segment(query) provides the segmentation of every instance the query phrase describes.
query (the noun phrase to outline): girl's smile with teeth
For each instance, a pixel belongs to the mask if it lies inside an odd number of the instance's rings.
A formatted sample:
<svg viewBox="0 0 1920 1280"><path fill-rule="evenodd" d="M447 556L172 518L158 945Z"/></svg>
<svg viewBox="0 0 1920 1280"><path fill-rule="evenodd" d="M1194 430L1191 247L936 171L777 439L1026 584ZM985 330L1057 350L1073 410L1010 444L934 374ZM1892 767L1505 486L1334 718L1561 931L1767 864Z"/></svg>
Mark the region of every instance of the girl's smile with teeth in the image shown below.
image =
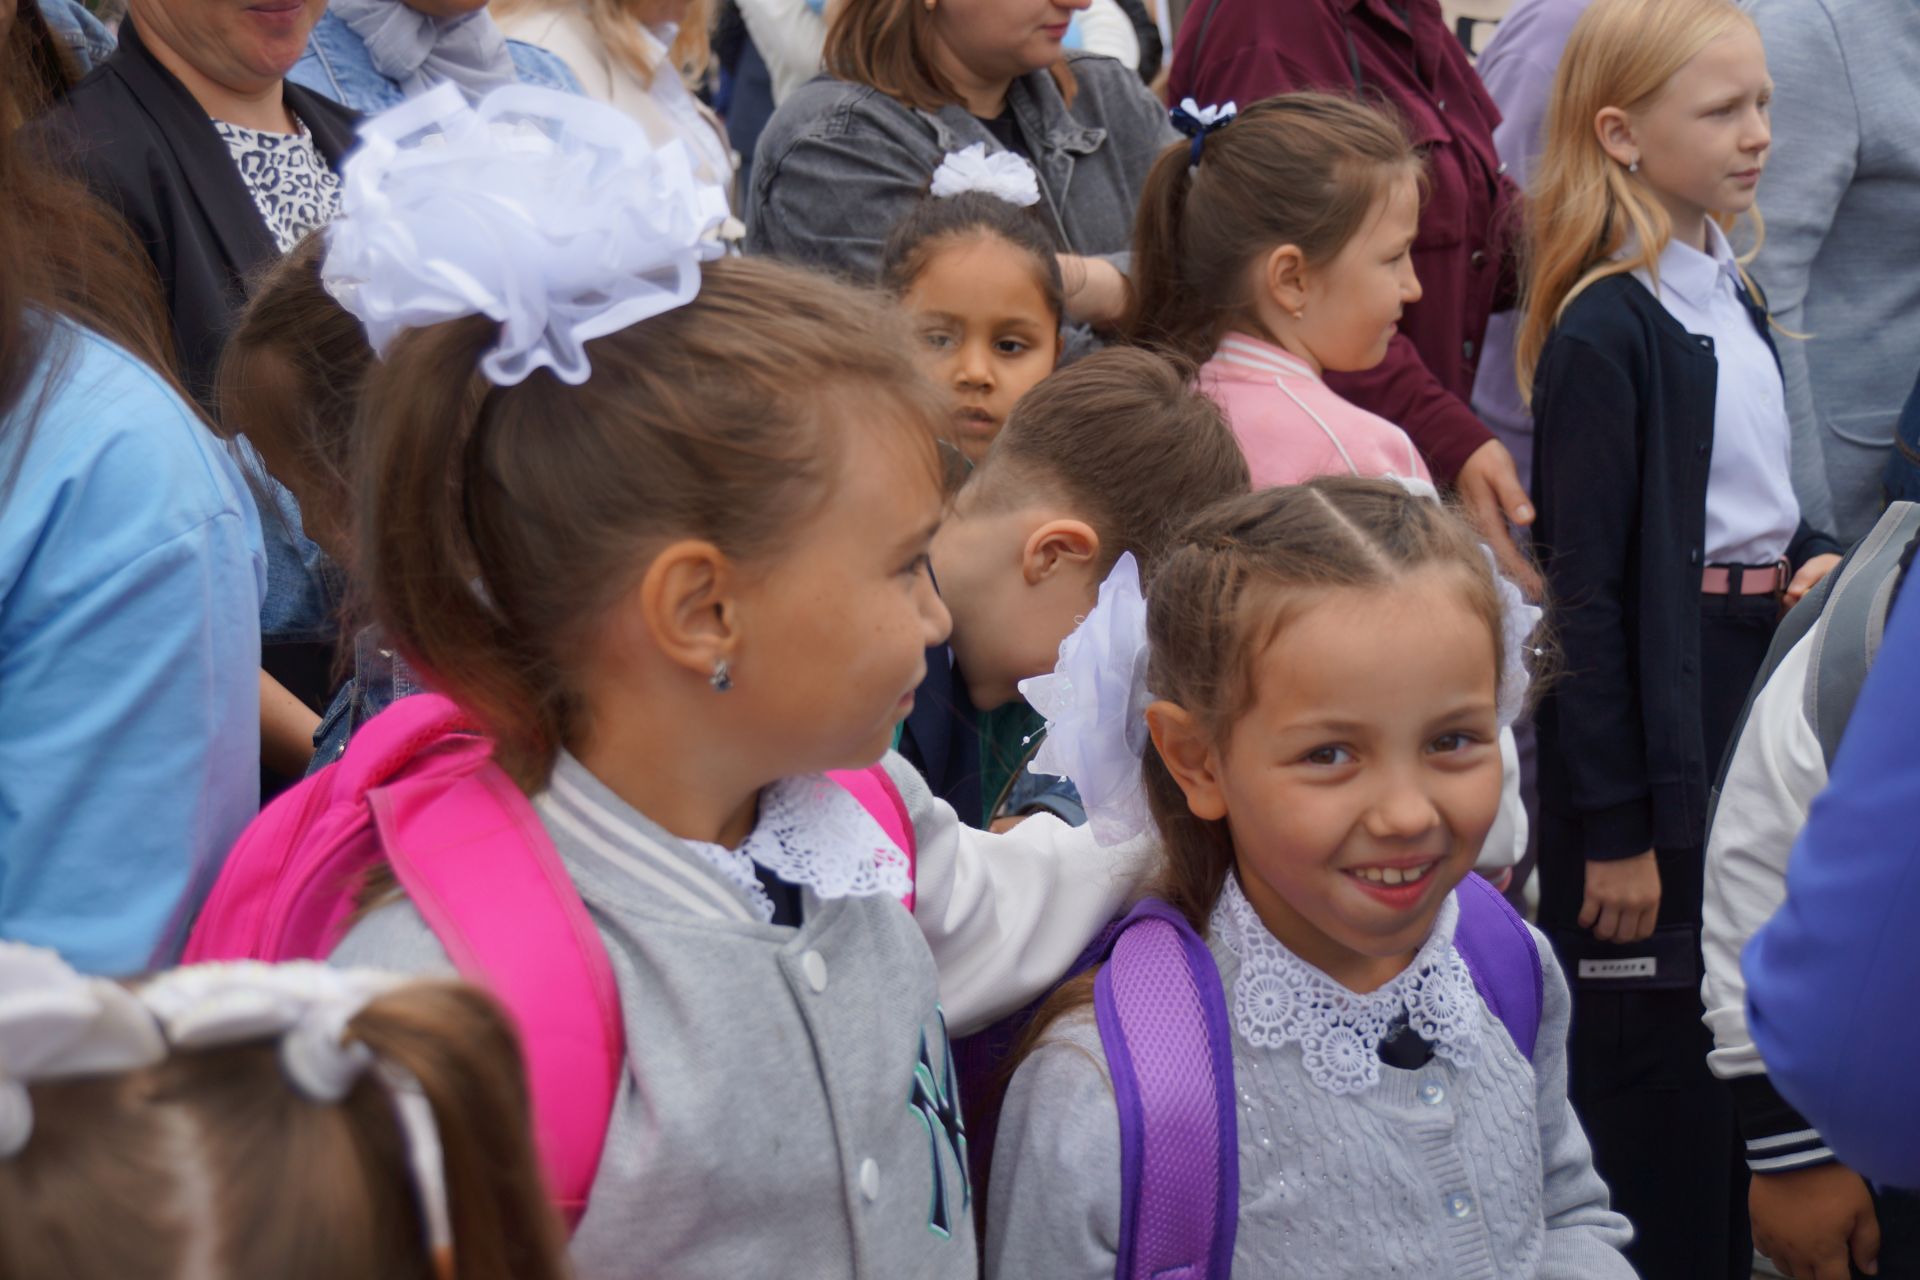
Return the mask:
<svg viewBox="0 0 1920 1280"><path fill-rule="evenodd" d="M1388 867L1365 867L1350 869L1348 874L1373 882L1394 885L1417 882L1426 876L1437 865L1437 861L1406 868Z"/></svg>

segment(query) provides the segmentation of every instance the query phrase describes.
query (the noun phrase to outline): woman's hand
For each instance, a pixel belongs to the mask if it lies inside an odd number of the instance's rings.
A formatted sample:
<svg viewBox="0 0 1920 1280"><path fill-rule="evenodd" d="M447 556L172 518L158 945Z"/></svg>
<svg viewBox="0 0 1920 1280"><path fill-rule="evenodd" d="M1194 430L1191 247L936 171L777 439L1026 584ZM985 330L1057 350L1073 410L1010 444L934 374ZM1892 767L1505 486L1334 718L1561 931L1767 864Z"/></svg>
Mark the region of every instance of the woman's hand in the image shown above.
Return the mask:
<svg viewBox="0 0 1920 1280"><path fill-rule="evenodd" d="M1590 929L1599 941L1619 943L1638 942L1652 935L1656 926L1661 895L1661 880L1654 850L1620 860L1588 860L1586 864L1584 901L1578 917L1579 927Z"/></svg>
<svg viewBox="0 0 1920 1280"><path fill-rule="evenodd" d="M1489 440L1471 454L1456 476L1454 486L1480 532L1494 552L1503 572L1531 599L1540 599L1544 582L1510 535L1509 523L1525 526L1532 525L1536 514L1520 481L1512 454L1498 440Z"/></svg>
<svg viewBox="0 0 1920 1280"><path fill-rule="evenodd" d="M1065 306L1068 320L1098 329L1113 329L1123 319L1130 302L1130 285L1124 274L1107 260L1060 253L1058 260L1062 274Z"/></svg>
<svg viewBox="0 0 1920 1280"><path fill-rule="evenodd" d="M1870 1192L1861 1177L1843 1165L1832 1163L1796 1170L1752 1175L1749 1195L1752 1230L1756 1248L1792 1280L1849 1280L1851 1264L1867 1275L1876 1274L1881 1234Z"/></svg>
<svg viewBox="0 0 1920 1280"><path fill-rule="evenodd" d="M1794 607L1807 593L1815 588L1841 562L1841 556L1834 554L1823 554L1809 558L1793 576L1786 588L1782 604L1783 611Z"/></svg>

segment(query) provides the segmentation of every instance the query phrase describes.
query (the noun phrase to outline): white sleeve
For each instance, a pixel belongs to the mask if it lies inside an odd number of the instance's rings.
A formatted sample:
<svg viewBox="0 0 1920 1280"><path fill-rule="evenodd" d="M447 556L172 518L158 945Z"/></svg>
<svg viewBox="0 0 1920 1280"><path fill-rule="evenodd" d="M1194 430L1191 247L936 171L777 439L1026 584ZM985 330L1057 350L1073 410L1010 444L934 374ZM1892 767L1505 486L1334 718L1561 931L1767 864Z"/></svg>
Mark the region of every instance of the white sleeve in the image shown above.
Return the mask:
<svg viewBox="0 0 1920 1280"><path fill-rule="evenodd" d="M1131 21L1114 0L1092 0L1090 6L1077 16L1082 49L1086 52L1114 58L1130 69L1137 71L1141 55L1138 35Z"/></svg>
<svg viewBox="0 0 1920 1280"><path fill-rule="evenodd" d="M1087 827L1072 827L1047 813L1029 817L1008 833L997 835L962 825L949 805L933 796L917 772L895 752L884 763L907 805L916 838L915 915L938 966L942 1007L954 1036L969 1034L1024 1006L1056 984L1094 936L1141 892L1158 865L1158 845L1147 835L1112 850L1098 845Z"/></svg>
<svg viewBox="0 0 1920 1280"><path fill-rule="evenodd" d="M821 72L826 25L824 18L803 0L737 0L741 16L755 47L768 67L775 106L782 102L791 92Z"/></svg>
<svg viewBox="0 0 1920 1280"><path fill-rule="evenodd" d="M1528 844L1530 827L1520 788L1520 767L1514 735L1511 729L1502 729L1499 740L1502 768L1502 787L1500 807L1493 826L1486 837L1474 869L1487 878L1496 880L1521 860Z"/></svg>
<svg viewBox="0 0 1920 1280"><path fill-rule="evenodd" d="M1702 997L1715 1045L1707 1060L1716 1077L1726 1079L1765 1073L1765 1067L1751 1039L1746 1017L1746 985L1740 962L1744 946L1785 900L1787 861L1815 797L1828 781L1825 761L1817 737L1804 712L1804 692L1813 645L1812 632L1789 651L1755 700L1746 725L1734 746L1706 851L1702 942L1705 967Z"/></svg>

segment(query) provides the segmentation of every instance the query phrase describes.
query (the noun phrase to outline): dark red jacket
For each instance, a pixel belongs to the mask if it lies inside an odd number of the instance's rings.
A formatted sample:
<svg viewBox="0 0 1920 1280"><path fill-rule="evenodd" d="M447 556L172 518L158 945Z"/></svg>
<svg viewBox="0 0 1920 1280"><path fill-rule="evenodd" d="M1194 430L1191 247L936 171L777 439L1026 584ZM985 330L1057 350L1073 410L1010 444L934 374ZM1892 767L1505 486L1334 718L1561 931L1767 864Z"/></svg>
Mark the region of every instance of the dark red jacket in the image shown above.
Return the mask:
<svg viewBox="0 0 1920 1280"><path fill-rule="evenodd" d="M1319 90L1386 100L1406 124L1414 142L1427 153L1430 188L1412 255L1425 297L1408 309L1384 363L1365 374L1331 374L1327 381L1346 398L1402 426L1416 442L1437 478L1449 483L1472 452L1493 437L1468 406L1488 316L1514 303L1518 189L1504 175L1491 136L1501 117L1440 12L1438 0L1193 0L1177 36L1169 88L1173 102L1190 96L1202 105L1252 102L1285 92Z"/></svg>

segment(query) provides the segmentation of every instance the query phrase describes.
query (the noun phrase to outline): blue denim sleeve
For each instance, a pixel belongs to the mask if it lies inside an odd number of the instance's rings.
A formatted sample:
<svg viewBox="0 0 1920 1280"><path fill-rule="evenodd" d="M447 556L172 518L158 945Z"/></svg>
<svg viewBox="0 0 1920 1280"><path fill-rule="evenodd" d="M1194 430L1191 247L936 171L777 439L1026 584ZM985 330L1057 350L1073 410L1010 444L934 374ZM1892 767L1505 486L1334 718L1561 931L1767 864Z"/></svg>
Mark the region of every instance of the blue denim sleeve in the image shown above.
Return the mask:
<svg viewBox="0 0 1920 1280"><path fill-rule="evenodd" d="M1840 1160L1875 1182L1920 1187L1920 1111L1910 1098L1913 1064L1920 1059L1920 985L1920 881L1920 745L1920 591L1909 588L1898 603L1841 745L1827 790L1818 797L1788 865L1786 902L1750 943L1743 956L1751 1031L1777 1089L1826 1137Z"/></svg>

